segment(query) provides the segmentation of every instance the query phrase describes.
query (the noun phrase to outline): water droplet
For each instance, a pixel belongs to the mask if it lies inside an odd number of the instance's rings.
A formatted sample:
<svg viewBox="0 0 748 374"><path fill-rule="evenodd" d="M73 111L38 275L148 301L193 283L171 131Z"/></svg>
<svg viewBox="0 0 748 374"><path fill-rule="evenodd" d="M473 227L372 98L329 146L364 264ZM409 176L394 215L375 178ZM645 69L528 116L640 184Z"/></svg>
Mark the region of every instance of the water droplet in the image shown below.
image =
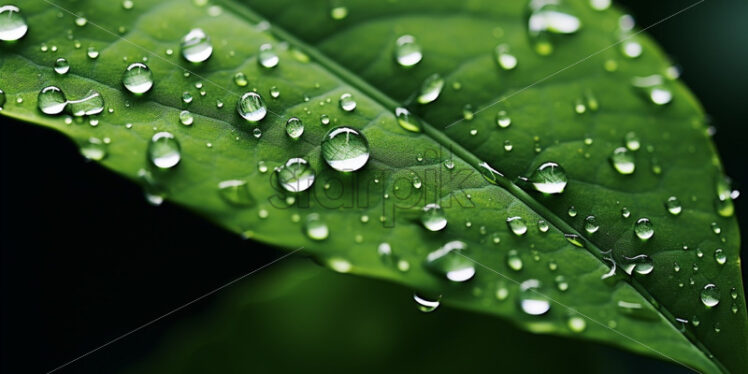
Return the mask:
<svg viewBox="0 0 748 374"><path fill-rule="evenodd" d="M464 121L470 121L474 118L475 114L472 105L468 104L466 104L463 108L462 112L463 116ZM478 131L474 129L470 131L471 135L476 135Z"/></svg>
<svg viewBox="0 0 748 374"><path fill-rule="evenodd" d="M647 240L651 238L654 234L654 227L651 221L647 218L641 218L635 223L634 230L635 234L642 240Z"/></svg>
<svg viewBox="0 0 748 374"><path fill-rule="evenodd" d="M153 74L146 64L140 63L134 63L129 65L123 74L122 82L126 89L132 93L137 94L142 94L149 91L153 85Z"/></svg>
<svg viewBox="0 0 748 374"><path fill-rule="evenodd" d="M7 5L0 7L0 40L7 41L16 41L23 37L28 32L28 26L25 19L21 13L19 8L13 5Z"/></svg>
<svg viewBox="0 0 748 374"><path fill-rule="evenodd" d="M426 260L426 267L433 272L444 276L449 280L455 282L464 282L472 278L475 273L474 262L460 253L467 249L467 244L460 241L452 241L447 243L442 247L428 254Z"/></svg>
<svg viewBox="0 0 748 374"><path fill-rule="evenodd" d="M510 52L509 46L506 44L499 44L495 49L495 57L498 64L502 69L507 70L512 70L517 66L518 62L516 56L512 55Z"/></svg>
<svg viewBox="0 0 748 374"><path fill-rule="evenodd" d="M617 303L617 309L619 313L627 317L642 320L650 321L654 321L659 319L659 315L655 312L649 308L646 308L642 303L619 300Z"/></svg>
<svg viewBox="0 0 748 374"><path fill-rule="evenodd" d="M427 204L422 210L421 218L420 218L423 225L426 229L433 232L435 231L439 231L445 228L448 222L441 207L437 204L433 203L431 204Z"/></svg>
<svg viewBox="0 0 748 374"><path fill-rule="evenodd" d="M711 308L719 304L720 300L720 290L716 285L712 284L705 285L700 294L700 298L702 302L707 308Z"/></svg>
<svg viewBox="0 0 748 374"><path fill-rule="evenodd" d="M550 194L558 194L562 193L567 184L567 177L564 169L559 164L552 162L546 162L539 166L532 174L529 179L535 189L540 192Z"/></svg>
<svg viewBox="0 0 748 374"><path fill-rule="evenodd" d="M503 147L506 152L510 152L513 148L513 145L511 143L507 138L504 142L504 146Z"/></svg>
<svg viewBox="0 0 748 374"><path fill-rule="evenodd" d="M330 119L328 115L324 114L323 113L320 117L320 123L323 125L327 125L330 123Z"/></svg>
<svg viewBox="0 0 748 374"><path fill-rule="evenodd" d="M621 52L625 57L630 58L637 58L641 55L643 51L643 47L639 42L635 40L629 39L630 40L625 40L621 43L620 48Z"/></svg>
<svg viewBox="0 0 748 374"><path fill-rule="evenodd" d="M497 113L496 120L497 125L501 128L506 128L510 126L512 122L506 111L502 110Z"/></svg>
<svg viewBox="0 0 748 374"><path fill-rule="evenodd" d="M237 103L237 113L250 123L256 123L263 119L267 114L267 109L261 96L254 92L246 92Z"/></svg>
<svg viewBox="0 0 748 374"><path fill-rule="evenodd" d="M370 156L368 142L363 134L352 128L348 127L338 127L330 130L325 136L321 145L321 152L324 159L329 166L336 170L346 172L350 172L358 170L366 164Z"/></svg>
<svg viewBox="0 0 748 374"><path fill-rule="evenodd" d="M194 117L193 116L189 111L185 110L184 110L180 112L179 116L179 120L183 125L188 126L192 125L194 121Z"/></svg>
<svg viewBox="0 0 748 374"><path fill-rule="evenodd" d="M2 109L5 104L7 99L6 96L5 92L1 89L0 90L0 110L2 110Z"/></svg>
<svg viewBox="0 0 748 374"><path fill-rule="evenodd" d="M549 229L550 228L547 222L543 220L539 220L537 223L538 229L540 232L547 232Z"/></svg>
<svg viewBox="0 0 748 374"><path fill-rule="evenodd" d="M334 6L331 8L330 15L333 20L341 20L346 18L348 14L348 10L347 7L338 5L339 6Z"/></svg>
<svg viewBox="0 0 748 374"><path fill-rule="evenodd" d="M70 69L70 65L68 61L64 58L58 58L55 62L54 66L54 70L57 74L62 75L64 75L68 73Z"/></svg>
<svg viewBox="0 0 748 374"><path fill-rule="evenodd" d="M94 115L100 113L104 110L105 104L104 100L100 93L94 90L90 90L82 99L68 101L68 107L72 115L77 117Z"/></svg>
<svg viewBox="0 0 748 374"><path fill-rule="evenodd" d="M259 49L258 60L259 64L263 67L268 69L276 67L279 63L279 57L276 53L272 45L272 44L267 43L261 45Z"/></svg>
<svg viewBox="0 0 748 374"><path fill-rule="evenodd" d="M316 174L314 170L304 158L291 158L280 168L276 170L279 182L286 191L293 192L301 192L310 188L313 184L315 180Z"/></svg>
<svg viewBox="0 0 748 374"><path fill-rule="evenodd" d="M631 214L631 213L628 208L624 207L622 207L621 210L621 216L624 218L629 218Z"/></svg>
<svg viewBox="0 0 748 374"><path fill-rule="evenodd" d="M131 0L124 0L122 3L122 5L123 9L127 10L131 10L134 6L134 2Z"/></svg>
<svg viewBox="0 0 748 374"><path fill-rule="evenodd" d="M293 117L286 122L285 128L287 135L292 139L298 139L303 134L304 130L304 126L302 122L299 118Z"/></svg>
<svg viewBox="0 0 748 374"><path fill-rule="evenodd" d="M575 217L577 215L577 211L575 207L574 206L570 206L567 212L567 213L569 216L570 217Z"/></svg>
<svg viewBox="0 0 748 374"><path fill-rule="evenodd" d="M715 201L715 206L718 214L723 217L731 217L734 213L733 195L733 191L731 187L730 182L728 178L718 178L716 185L717 197Z"/></svg>
<svg viewBox="0 0 748 374"><path fill-rule="evenodd" d="M271 97L277 99L280 95L280 91L277 86L272 86L269 91Z"/></svg>
<svg viewBox="0 0 748 374"><path fill-rule="evenodd" d="M634 272L639 274L646 275L652 272L654 268L653 260L648 256L643 254L632 257L624 257L624 264L621 265L622 268L626 273L630 275Z"/></svg>
<svg viewBox="0 0 748 374"><path fill-rule="evenodd" d="M100 54L98 50L94 47L92 46L87 49L87 56L91 59L96 59L98 58Z"/></svg>
<svg viewBox="0 0 748 374"><path fill-rule="evenodd" d="M226 180L218 183L219 194L224 200L230 204L238 206L249 206L254 205L255 201L250 192L249 185L246 180Z"/></svg>
<svg viewBox="0 0 748 374"><path fill-rule="evenodd" d="M242 72L238 72L234 75L233 79L235 84L240 87L244 87L248 85L248 80L246 75Z"/></svg>
<svg viewBox="0 0 748 374"><path fill-rule="evenodd" d="M413 298L417 304L419 311L426 313L432 312L440 306L440 302L441 296L429 298L418 293L414 293Z"/></svg>
<svg viewBox="0 0 748 374"><path fill-rule="evenodd" d="M581 23L579 19L567 11L558 2L552 1L532 1L530 4L530 11L528 19L528 32L535 51L541 55L549 55L554 49L552 42L553 34L573 34L581 28Z"/></svg>
<svg viewBox="0 0 748 374"><path fill-rule="evenodd" d="M202 29L195 28L184 36L181 42L181 48L182 56L188 61L194 63L200 63L206 61L212 55L213 49L210 39Z"/></svg>
<svg viewBox="0 0 748 374"><path fill-rule="evenodd" d="M419 121L405 108L400 107L395 109L395 115L400 126L404 129L408 131L415 132L421 132L421 125Z"/></svg>
<svg viewBox="0 0 748 374"><path fill-rule="evenodd" d="M90 160L99 161L105 158L107 154L107 144L100 139L99 138L91 137L82 145L80 149L81 153L86 159Z"/></svg>
<svg viewBox="0 0 748 374"><path fill-rule="evenodd" d="M640 141L637 135L633 132L628 132L624 137L624 141L627 148L632 151L636 151L641 148L639 147L641 146Z"/></svg>
<svg viewBox="0 0 748 374"><path fill-rule="evenodd" d="M517 250L510 250L507 254L507 259L506 257L507 265L510 269L511 269L515 271L520 271L523 267L523 262Z"/></svg>
<svg viewBox="0 0 748 374"><path fill-rule="evenodd" d="M719 265L723 265L727 262L727 257L723 250L719 248L715 250L714 255L715 260Z"/></svg>
<svg viewBox="0 0 748 374"><path fill-rule="evenodd" d="M315 213L310 213L306 218L304 226L304 231L307 237L312 240L319 241L327 239L329 235L329 229L327 225L321 218L319 214Z"/></svg>
<svg viewBox="0 0 748 374"><path fill-rule="evenodd" d="M635 163L634 156L627 148L623 147L619 147L614 150L610 158L611 163L615 170L622 174L626 175L631 174L635 171Z"/></svg>
<svg viewBox="0 0 748 374"><path fill-rule="evenodd" d="M711 225L712 230L714 234L718 235L721 233L721 229L719 225L715 222L712 222Z"/></svg>
<svg viewBox="0 0 748 374"><path fill-rule="evenodd" d="M599 228L599 226L596 220L596 216L588 216L585 220L584 227L586 232L590 233L591 234L597 232Z"/></svg>
<svg viewBox="0 0 748 374"><path fill-rule="evenodd" d="M85 17L77 17L74 21L74 22L77 26L82 27L86 26L88 21L87 20Z"/></svg>
<svg viewBox="0 0 748 374"><path fill-rule="evenodd" d="M550 304L547 298L540 293L541 283L535 279L530 279L520 283L520 291L519 300L522 310L529 315L541 315L547 313L550 308Z"/></svg>
<svg viewBox="0 0 748 374"><path fill-rule="evenodd" d="M640 90L643 94L646 97L653 103L657 105L664 105L670 103L672 100L672 93L665 85L663 77L659 75L650 75L652 76L640 77L635 77L632 81L632 85Z"/></svg>
<svg viewBox="0 0 748 374"><path fill-rule="evenodd" d="M590 6L594 9L598 11L600 11L607 10L611 5L612 1L610 0L590 0Z"/></svg>
<svg viewBox="0 0 748 374"><path fill-rule="evenodd" d="M400 66L408 68L414 66L420 62L423 58L421 47L416 41L414 37L410 35L404 35L397 39L396 44L395 57L397 62Z"/></svg>
<svg viewBox="0 0 748 374"><path fill-rule="evenodd" d="M54 115L62 113L65 109L68 103L65 95L61 89L55 86L49 86L42 89L38 95L37 101L37 105L40 111L41 111L45 114Z"/></svg>
<svg viewBox="0 0 748 374"><path fill-rule="evenodd" d="M347 112L350 112L356 109L357 104L353 97L350 93L345 93L343 94L342 94L339 100L339 105L341 109Z"/></svg>
<svg viewBox="0 0 748 374"><path fill-rule="evenodd" d="M193 101L193 97L190 92L185 91L182 95L182 102L185 104L189 104Z"/></svg>
<svg viewBox="0 0 748 374"><path fill-rule="evenodd" d="M665 206L669 213L673 215L679 215L682 211L682 206L679 199L674 196L670 196L665 203Z"/></svg>
<svg viewBox="0 0 748 374"><path fill-rule="evenodd" d="M554 279L555 282L558 289L558 290L563 292L568 290L569 285L566 279L563 275L557 275Z"/></svg>
<svg viewBox="0 0 748 374"><path fill-rule="evenodd" d="M508 217L506 221L509 228L515 235L520 236L524 235L527 231L527 227L524 220L518 216Z"/></svg>
<svg viewBox="0 0 748 374"><path fill-rule="evenodd" d="M421 87L417 98L417 102L421 104L427 104L432 102L436 100L440 95L445 83L444 79L438 74L434 74L426 78Z"/></svg>
<svg viewBox="0 0 748 374"><path fill-rule="evenodd" d="M148 157L153 165L161 169L167 169L175 167L181 161L181 147L174 135L168 132L159 132L152 137L148 147Z"/></svg>
<svg viewBox="0 0 748 374"><path fill-rule="evenodd" d="M576 316L571 316L567 321L567 325L572 332L579 333L583 332L586 328L586 322L582 317Z"/></svg>

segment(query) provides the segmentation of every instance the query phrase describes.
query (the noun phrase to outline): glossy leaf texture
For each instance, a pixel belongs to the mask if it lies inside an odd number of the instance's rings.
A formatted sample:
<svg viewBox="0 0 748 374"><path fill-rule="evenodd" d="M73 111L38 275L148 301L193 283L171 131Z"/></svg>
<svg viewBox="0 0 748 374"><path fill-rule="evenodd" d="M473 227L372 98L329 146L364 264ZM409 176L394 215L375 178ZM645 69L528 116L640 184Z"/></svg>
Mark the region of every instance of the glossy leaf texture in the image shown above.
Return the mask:
<svg viewBox="0 0 748 374"><path fill-rule="evenodd" d="M539 8L539 3L478 1L231 1L137 0L121 7L94 1L33 0L20 5L30 30L20 41L2 43L0 88L7 94L2 114L60 130L80 144L84 155L143 185L152 203L165 199L185 206L232 231L290 250L300 248L336 271L382 278L441 296L445 304L501 316L530 331L598 341L679 363L704 372L745 371L746 313L740 271L738 227L732 211L732 197L698 103L678 80L662 52L615 9L595 10L585 1L570 1ZM330 150L320 150L325 133L340 125L359 130L367 139L371 158L359 171L341 172L330 167ZM309 190L293 193L280 186L287 175L273 171L295 158L304 158L317 175ZM68 99L64 114L44 115L37 106L41 89L58 86ZM562 193L546 194L559 184L539 185L534 171L549 162L560 164L568 181ZM421 210L430 203L440 204L448 225L439 231L425 229ZM122 81L134 63L146 64L153 77L153 88L141 95L144 74ZM258 122L258 103L248 103L237 113L237 102L250 91L262 96L268 114ZM394 115L398 106L408 107L421 132L406 131ZM299 140L288 136L285 123L295 116L305 125ZM100 114L74 117L92 111L90 90L96 90L106 102ZM69 73L55 72L54 65L61 57L69 61ZM155 134L170 132L180 147L160 134L158 147L149 146ZM206 61L194 63L205 50L206 42L214 49ZM347 158L357 150L344 148L336 155ZM432 75L431 90L418 91ZM543 28L528 34L528 24ZM309 178L294 187L309 187Z"/></svg>

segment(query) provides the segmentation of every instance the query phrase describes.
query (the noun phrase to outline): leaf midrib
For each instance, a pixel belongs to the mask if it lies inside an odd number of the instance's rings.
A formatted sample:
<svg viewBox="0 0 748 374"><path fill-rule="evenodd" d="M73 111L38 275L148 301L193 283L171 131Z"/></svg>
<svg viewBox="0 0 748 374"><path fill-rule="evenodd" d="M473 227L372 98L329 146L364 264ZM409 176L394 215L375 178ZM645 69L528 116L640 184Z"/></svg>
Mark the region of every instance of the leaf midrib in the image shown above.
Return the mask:
<svg viewBox="0 0 748 374"><path fill-rule="evenodd" d="M307 54L317 63L347 83L364 93L384 107L392 111L402 105L345 68L321 52L282 28L272 24L268 31L286 41L290 42ZM566 234L574 234L584 239L585 245L584 249L597 258L603 265L608 266L602 256L602 250L586 236L572 227L560 217L548 209L503 175L497 175L495 184L505 190L562 232ZM628 283L650 303L671 325L675 330L680 332L722 371L728 372L722 364L699 339L689 331L683 332L674 325L675 316L666 308L639 282L632 277L622 278ZM423 133L435 141L451 150L454 154L463 159L479 172L481 172L480 164L484 163L490 165L469 151L421 118L417 118L422 123ZM246 5L237 3L233 0L218 0L234 13L254 23L266 21L266 18L255 12ZM664 358L673 359L663 354ZM656 354L662 354L655 350Z"/></svg>

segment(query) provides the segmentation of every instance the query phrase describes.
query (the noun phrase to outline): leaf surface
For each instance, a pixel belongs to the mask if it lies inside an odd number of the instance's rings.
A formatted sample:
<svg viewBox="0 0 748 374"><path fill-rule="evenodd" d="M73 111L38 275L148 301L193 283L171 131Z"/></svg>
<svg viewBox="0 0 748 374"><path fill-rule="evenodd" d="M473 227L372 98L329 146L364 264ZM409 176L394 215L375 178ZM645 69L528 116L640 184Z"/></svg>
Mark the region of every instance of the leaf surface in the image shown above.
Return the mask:
<svg viewBox="0 0 748 374"><path fill-rule="evenodd" d="M61 130L86 149L106 150L101 164L144 185L147 193L185 206L232 231L288 249L302 248L334 270L382 278L443 295L446 304L502 316L529 330L598 341L672 361L706 372L745 371L746 316L740 272L737 220L717 214L715 203L723 172L707 133L703 110L678 80L662 83L673 95L671 104L656 106L630 85L633 78L665 73L670 64L648 37L635 35L644 50L638 59L623 58L616 43L620 13L613 9L596 12L585 2L568 2L569 11L581 20L583 29L572 35L552 35L553 53L542 57L533 51L526 32L527 6L524 2L457 1L345 2L346 18L332 21L327 1L243 1L201 6L188 1L137 0L132 10L93 1L26 1L21 8L31 28L22 41L2 44L0 87L8 97L2 114ZM320 154L320 141L330 128L343 125L362 130L371 148L371 159L363 169L346 175L328 167ZM87 119L44 115L36 108L37 93L49 84L60 87L71 101L95 89L105 98L107 111ZM427 254L456 239L468 247L451 261L475 263L476 275L466 283L451 282L425 265ZM311 190L293 195L279 188L274 170L293 157L305 157L317 173ZM146 157L149 139L159 131L169 131L180 141L182 161L172 170L156 170ZM521 180L547 160L563 165L570 181L562 194L545 196ZM211 36L214 54L205 64L191 64L180 57L180 38L197 26ZM137 97L123 89L121 79L127 65L145 59L156 79L152 91ZM237 99L250 89L263 95L269 114L256 127L240 117L235 110ZM409 70L394 63L395 40L405 34L413 35L423 50L423 60ZM633 154L636 171L622 176L611 165L610 156L632 132L642 144ZM426 106L412 101L424 80L436 72L447 80L440 98ZM439 202L449 222L444 230L430 233L419 220L424 204ZM398 105L406 105L422 119L423 133L411 133L400 127L393 113ZM497 67L492 50L501 42L509 45L519 64L508 72ZM643 254L652 258L654 270L647 274L625 274L626 258ZM520 301L529 295L550 299L551 309L539 317L524 312ZM258 65L258 51L264 43L271 43L281 62L271 70ZM654 224L655 236L644 242L633 233L636 220L647 217ZM300 117L306 128L300 140L290 140L283 127L290 117ZM314 240L304 232L317 214L330 232L324 240ZM701 301L701 290L708 284L717 284L720 304L708 309ZM514 235L506 223L509 217L521 217L528 227L524 235ZM358 104L353 112L340 110L339 97L350 92ZM71 63L70 73L58 76L51 67L60 56ZM671 195L681 200L682 213L671 215L664 204ZM505 110L513 123L505 129L496 125L498 110ZM539 280L538 293L520 291L521 282ZM590 234L584 229L587 216L594 216L600 229ZM180 124L179 115L185 109L195 117L191 127ZM230 191L218 189L223 181L247 182ZM234 76L240 71L248 77L248 86L237 86ZM473 106L474 119L462 121L465 104ZM727 256L724 265L714 259L718 247ZM392 255L380 255L382 242L390 245ZM547 233L538 230L540 220L550 225ZM486 166L501 172L485 178ZM582 248L570 242L565 235L575 235ZM602 280L614 264L617 275ZM98 59L89 58L89 48L99 52ZM626 219L620 213L625 206L632 214ZM187 105L182 98L185 92L194 99ZM80 16L88 20L84 26L75 25ZM331 119L330 125L321 124L323 114ZM576 114L580 99L586 110Z"/></svg>

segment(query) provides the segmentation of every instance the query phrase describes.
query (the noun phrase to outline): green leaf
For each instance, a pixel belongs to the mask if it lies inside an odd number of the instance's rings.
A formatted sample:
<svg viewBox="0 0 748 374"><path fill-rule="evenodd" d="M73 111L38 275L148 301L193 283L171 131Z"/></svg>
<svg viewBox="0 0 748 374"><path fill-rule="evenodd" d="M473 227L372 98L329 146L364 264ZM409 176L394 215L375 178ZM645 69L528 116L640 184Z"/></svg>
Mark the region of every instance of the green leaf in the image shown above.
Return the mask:
<svg viewBox="0 0 748 374"><path fill-rule="evenodd" d="M86 156L143 185L153 202L161 197L187 207L230 230L290 250L300 248L334 270L386 279L412 287L441 294L446 304L501 316L530 331L598 341L685 365L703 372L744 371L748 332L740 271L738 228L719 161L708 136L703 110L678 80L663 80L659 94L672 93L672 103L655 105L643 88L632 88L632 79L665 73L670 65L657 46L641 33L632 38L644 48L641 57L630 59L620 55L619 11L595 11L584 1L565 1L568 13L581 19L582 29L571 35L550 35L544 44L528 36L526 2L498 3L491 1L344 1L346 17L333 21L328 1L228 1L202 6L183 0L137 0L132 10L95 1L30 0L21 5L30 30L20 42L0 44L0 87L8 96L2 114L60 130L79 143ZM319 146L327 130L340 124L359 129L367 137L372 157L358 172L341 173L325 165ZM58 86L70 100L84 99L92 88L104 97L107 111L89 118L43 115L36 107L38 92L49 85ZM293 195L280 188L273 169L296 157L304 157L316 172L316 181L310 190ZM173 134L181 145L181 162L170 170L159 170L145 157L151 137L164 130ZM569 182L562 194L544 196L523 179L548 160L564 166ZM180 57L180 39L193 28L201 28L212 38L213 56L202 64L191 64ZM146 95L134 96L122 87L122 75L129 64L146 59L156 83ZM263 96L270 113L256 125L249 124L234 110L240 95L254 89ZM423 60L408 70L393 60L397 38L412 34L423 51ZM639 140L640 149L628 151L637 167L631 175L620 174L611 164L612 151L625 145L629 132ZM412 100L424 80L436 72L445 78L445 87L437 101L423 106ZM422 207L435 201L441 205L448 220L445 230L426 231L420 221ZM414 134L399 126L393 110L404 104L421 119L423 132ZM507 44L519 63L512 71L498 68L493 54L497 44ZM520 298L550 298L550 310L540 316L524 313ZM427 255L457 239L468 247L426 266ZM621 269L634 265L628 259L643 254L651 258L655 270L628 275ZM259 48L270 42L281 61L270 69L258 65ZM645 242L636 236L633 225L642 217L653 222L655 235ZM297 142L286 136L285 123L292 116L304 122L305 132ZM708 283L718 285L719 304L710 308L701 303L701 292ZM444 276L445 270L471 270L477 273L468 282L451 282ZM520 216L528 226L525 235L512 234L506 220ZM51 67L59 56L70 61L71 72L58 76ZM358 104L352 112L342 111L337 101L349 92ZM671 195L681 200L682 213L669 214L665 203ZM329 236L305 235L312 224L326 224ZM539 280L539 293L520 291L521 282ZM497 112L502 110L512 119L509 128L497 127ZM594 216L599 229L591 234L584 229L587 216ZM180 113L187 108L194 118L190 126L180 124ZM248 76L249 84L240 88L234 81L238 71ZM388 242L392 255L382 256L377 249ZM724 265L714 259L717 248L727 256ZM533 50L550 48L554 52L543 57ZM550 225L547 233L538 230L540 220ZM184 91L194 97L188 105L182 101ZM330 116L330 125L321 124L321 115ZM605 278L615 263L616 276ZM632 216L621 217L624 206Z"/></svg>

